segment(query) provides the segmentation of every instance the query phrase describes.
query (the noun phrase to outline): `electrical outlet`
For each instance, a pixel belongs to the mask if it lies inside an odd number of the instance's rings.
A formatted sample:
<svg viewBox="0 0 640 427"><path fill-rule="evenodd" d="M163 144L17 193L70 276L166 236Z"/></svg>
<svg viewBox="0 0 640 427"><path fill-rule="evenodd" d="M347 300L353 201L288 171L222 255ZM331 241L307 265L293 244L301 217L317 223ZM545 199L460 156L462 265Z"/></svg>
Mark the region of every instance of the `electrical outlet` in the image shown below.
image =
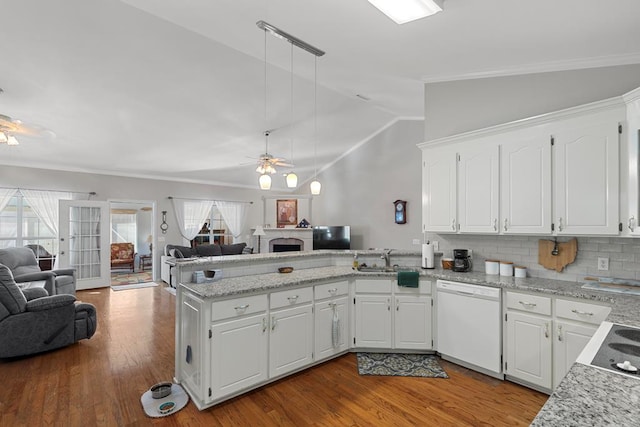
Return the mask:
<svg viewBox="0 0 640 427"><path fill-rule="evenodd" d="M419 245L421 244L421 240L419 239L413 239L413 245Z"/></svg>
<svg viewBox="0 0 640 427"><path fill-rule="evenodd" d="M609 258L608 258L600 257L602 258L598 258L598 270L604 271L608 271L609 269Z"/></svg>
<svg viewBox="0 0 640 427"><path fill-rule="evenodd" d="M432 242L434 249L434 251L438 251L439 249L439 243L438 241L434 241Z"/></svg>

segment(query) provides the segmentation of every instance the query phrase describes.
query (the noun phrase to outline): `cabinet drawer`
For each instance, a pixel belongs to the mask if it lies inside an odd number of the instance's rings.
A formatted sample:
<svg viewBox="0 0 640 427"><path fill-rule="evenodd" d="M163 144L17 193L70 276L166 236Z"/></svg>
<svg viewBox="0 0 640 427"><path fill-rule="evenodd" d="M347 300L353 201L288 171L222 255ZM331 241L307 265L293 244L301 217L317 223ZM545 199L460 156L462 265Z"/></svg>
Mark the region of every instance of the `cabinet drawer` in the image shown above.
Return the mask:
<svg viewBox="0 0 640 427"><path fill-rule="evenodd" d="M267 294L257 295L237 298L221 301L216 301L212 303L212 311L211 320L216 321L230 318L239 317L253 313L264 312L268 308L267 299Z"/></svg>
<svg viewBox="0 0 640 427"><path fill-rule="evenodd" d="M340 281L342 282L337 282L320 285L315 286L314 290L315 292L315 299L323 299L336 296L348 295L348 281Z"/></svg>
<svg viewBox="0 0 640 427"><path fill-rule="evenodd" d="M432 282L427 280L419 280L419 288L413 288L401 286L398 286L397 279L393 281L393 285L395 294L417 294L426 295L431 294L431 290Z"/></svg>
<svg viewBox="0 0 640 427"><path fill-rule="evenodd" d="M373 279L357 279L356 282L356 289L355 289L357 293L390 293L391 291L392 280L386 279L375 280Z"/></svg>
<svg viewBox="0 0 640 427"><path fill-rule="evenodd" d="M593 304L561 299L556 299L556 316L567 319L595 324L599 324L607 317L611 310L610 307Z"/></svg>
<svg viewBox="0 0 640 427"><path fill-rule="evenodd" d="M549 297L534 295L511 292L507 292L507 308L531 313L535 313L545 315L551 315L551 298Z"/></svg>
<svg viewBox="0 0 640 427"><path fill-rule="evenodd" d="M301 288L271 293L270 298L270 308L275 309L283 307L293 306L299 304L311 302L313 299L313 290L310 286L306 288Z"/></svg>

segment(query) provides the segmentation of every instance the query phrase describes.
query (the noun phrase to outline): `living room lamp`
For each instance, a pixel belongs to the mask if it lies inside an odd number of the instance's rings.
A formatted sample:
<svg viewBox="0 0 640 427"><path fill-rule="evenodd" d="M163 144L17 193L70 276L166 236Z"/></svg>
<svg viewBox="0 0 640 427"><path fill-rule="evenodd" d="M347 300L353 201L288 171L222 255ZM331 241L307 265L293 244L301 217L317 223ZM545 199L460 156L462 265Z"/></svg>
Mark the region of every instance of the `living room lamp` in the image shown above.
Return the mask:
<svg viewBox="0 0 640 427"><path fill-rule="evenodd" d="M444 0L367 0L374 6L398 24L402 24L426 17L442 11L442 7Z"/></svg>
<svg viewBox="0 0 640 427"><path fill-rule="evenodd" d="M253 236L257 236L258 240L258 253L260 253L260 246L261 236L265 236L266 234L262 225L258 225L255 230L253 234Z"/></svg>

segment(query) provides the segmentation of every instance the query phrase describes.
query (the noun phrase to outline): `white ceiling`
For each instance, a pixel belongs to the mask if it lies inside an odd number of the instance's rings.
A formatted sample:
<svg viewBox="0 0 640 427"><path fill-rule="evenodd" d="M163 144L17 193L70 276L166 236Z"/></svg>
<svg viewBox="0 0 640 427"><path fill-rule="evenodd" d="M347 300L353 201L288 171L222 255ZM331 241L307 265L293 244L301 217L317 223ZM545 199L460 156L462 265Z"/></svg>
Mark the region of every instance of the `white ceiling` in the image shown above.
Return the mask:
<svg viewBox="0 0 640 427"><path fill-rule="evenodd" d="M275 129L269 140L269 153L292 160L302 181L309 181L314 172L314 56L297 48L293 52L294 82L293 115L291 109L291 46L268 34L266 120L264 81L265 34L254 25L259 20L266 21L328 53L317 60L317 164L318 170L353 149L397 118L423 117L423 84L427 82L621 64L640 63L640 0L549 0L446 0L443 13L399 26L364 0L66 0L62 2L35 0L0 0L3 21L0 27L0 89L0 113L52 130L42 138L22 137L19 147L0 146L0 164L181 180L257 188L254 158L265 152L264 129ZM274 174L274 189L284 190L284 179Z"/></svg>

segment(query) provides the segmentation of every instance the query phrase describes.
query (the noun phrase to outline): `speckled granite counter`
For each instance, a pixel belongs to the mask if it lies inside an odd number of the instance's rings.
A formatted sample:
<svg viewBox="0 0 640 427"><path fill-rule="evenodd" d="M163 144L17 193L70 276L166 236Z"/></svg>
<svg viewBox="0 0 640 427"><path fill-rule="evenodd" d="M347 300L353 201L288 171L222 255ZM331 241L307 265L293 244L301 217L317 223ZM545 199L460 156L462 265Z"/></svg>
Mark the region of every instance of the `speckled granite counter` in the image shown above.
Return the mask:
<svg viewBox="0 0 640 427"><path fill-rule="evenodd" d="M575 363L569 372L533 421L533 426L589 426L600 425L635 426L640 425L640 381L581 364ZM552 295L579 298L602 302L611 306L612 310L607 321L640 327L640 297L582 289L581 283L533 278L519 278L495 276L477 272L458 273L447 270L421 270L421 277L455 281L529 292L538 292ZM200 284L186 283L181 285L202 297L214 298L314 284L329 280L363 277L394 277L396 273L366 273L355 271L349 266L341 265L295 270L289 274L270 273L253 276L234 277L211 283ZM265 259L282 259L280 255L265 255ZM183 261L201 266L202 260ZM406 256L416 255L407 251ZM244 261L241 256L237 262Z"/></svg>

